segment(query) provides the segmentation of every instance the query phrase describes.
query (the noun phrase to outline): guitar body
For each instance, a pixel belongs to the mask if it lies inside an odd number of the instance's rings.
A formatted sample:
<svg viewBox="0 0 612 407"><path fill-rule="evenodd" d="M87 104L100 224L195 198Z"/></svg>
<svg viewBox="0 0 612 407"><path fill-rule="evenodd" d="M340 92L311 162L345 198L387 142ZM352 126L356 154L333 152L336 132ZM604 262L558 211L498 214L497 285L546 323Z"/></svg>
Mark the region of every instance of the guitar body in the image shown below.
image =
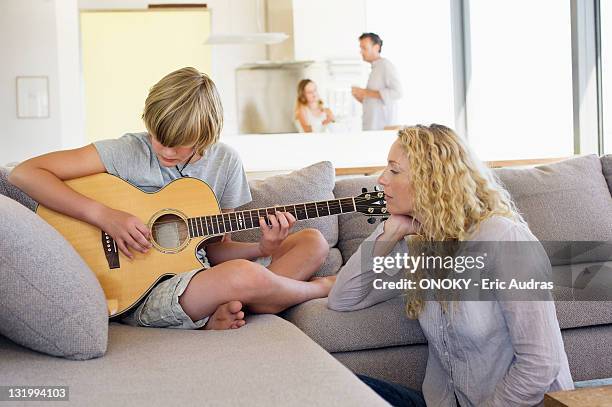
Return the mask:
<svg viewBox="0 0 612 407"><path fill-rule="evenodd" d="M59 213L39 205L37 213L62 234L81 256L94 272L104 290L109 306L110 316L121 316L133 308L155 285L161 279L202 267L196 256L196 251L201 242L207 238L190 238L185 220L192 217L222 213L211 188L205 182L192 178L183 178L175 180L157 192L151 193L144 192L120 178L107 174L97 174L65 182L74 190L111 208L127 212L137 217L151 229L154 237L153 247L145 254L133 250L134 259L130 260L119 251L112 239L94 226ZM168 230L155 233L157 226ZM172 239L175 243L165 244Z"/></svg>

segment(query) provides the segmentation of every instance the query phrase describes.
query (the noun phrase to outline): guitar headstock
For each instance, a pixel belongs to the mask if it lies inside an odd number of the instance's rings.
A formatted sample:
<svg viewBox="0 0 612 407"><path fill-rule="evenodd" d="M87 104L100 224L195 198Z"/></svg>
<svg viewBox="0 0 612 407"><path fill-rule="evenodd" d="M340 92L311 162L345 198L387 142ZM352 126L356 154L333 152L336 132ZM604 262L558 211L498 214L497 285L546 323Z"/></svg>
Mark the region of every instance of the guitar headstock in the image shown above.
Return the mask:
<svg viewBox="0 0 612 407"><path fill-rule="evenodd" d="M356 211L372 217L377 216L385 217L389 216L388 212L387 212L385 196L383 191L365 191L354 198Z"/></svg>

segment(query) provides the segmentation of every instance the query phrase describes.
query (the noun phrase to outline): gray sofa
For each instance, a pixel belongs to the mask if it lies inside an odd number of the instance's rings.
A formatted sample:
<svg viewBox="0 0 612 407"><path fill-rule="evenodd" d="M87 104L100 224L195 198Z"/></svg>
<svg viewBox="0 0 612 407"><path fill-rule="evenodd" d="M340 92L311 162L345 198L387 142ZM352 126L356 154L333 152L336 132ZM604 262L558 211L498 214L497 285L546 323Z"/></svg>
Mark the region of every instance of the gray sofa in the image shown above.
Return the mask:
<svg viewBox="0 0 612 407"><path fill-rule="evenodd" d="M0 336L0 385L70 385L70 401L75 405L263 405L285 405L368 406L386 404L357 379L350 371L383 378L419 388L423 379L427 357L427 343L417 322L405 318L403 297L399 297L364 310L344 313L328 310L325 299L310 301L287 310L281 315L248 316L247 325L239 330L219 332L135 328L111 322L108 331L108 348L104 357L78 362L37 353ZM527 169L502 169L495 171L510 192L536 236L545 241L612 241L612 157L585 156L550 165ZM576 290L558 287L556 306L572 374L575 381L612 377L612 301L575 301ZM252 207L286 203L354 196L376 184L376 177L360 177L336 180L330 164L322 163L289 175L251 183L254 200ZM376 226L359 214L348 214L298 226L321 228L332 249L321 274L335 273ZM598 272L591 282L612 291L612 264L603 253L582 255L579 263L553 259L554 268L570 267L579 273L588 267ZM31 204L13 191L1 190L0 194ZM255 232L235 236L236 240L252 240L258 238Z"/></svg>

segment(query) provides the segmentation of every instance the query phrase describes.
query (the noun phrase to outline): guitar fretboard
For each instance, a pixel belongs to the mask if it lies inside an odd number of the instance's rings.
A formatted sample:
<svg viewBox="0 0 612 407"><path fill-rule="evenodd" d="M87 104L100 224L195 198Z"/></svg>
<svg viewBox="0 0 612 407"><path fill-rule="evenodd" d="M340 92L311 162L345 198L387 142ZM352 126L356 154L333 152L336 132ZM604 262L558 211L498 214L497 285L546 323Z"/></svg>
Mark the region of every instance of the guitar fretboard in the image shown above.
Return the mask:
<svg viewBox="0 0 612 407"><path fill-rule="evenodd" d="M187 218L190 237L197 237L213 235L257 228L260 228L259 218L262 217L267 220L267 215L272 215L277 211L290 213L298 220L303 220L333 215L337 215L356 211L355 201L354 198L343 198L332 200L263 208L212 215L200 217Z"/></svg>

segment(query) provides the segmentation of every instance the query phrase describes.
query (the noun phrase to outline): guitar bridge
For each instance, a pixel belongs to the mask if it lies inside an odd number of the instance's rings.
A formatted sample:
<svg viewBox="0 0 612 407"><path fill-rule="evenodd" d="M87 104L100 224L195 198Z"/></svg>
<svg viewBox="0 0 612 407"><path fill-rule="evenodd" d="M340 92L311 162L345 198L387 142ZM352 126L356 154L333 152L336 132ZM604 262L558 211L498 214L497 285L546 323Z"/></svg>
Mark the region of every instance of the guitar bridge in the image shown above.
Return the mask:
<svg viewBox="0 0 612 407"><path fill-rule="evenodd" d="M102 246L104 250L105 256L108 263L110 269L115 269L120 267L119 259L119 255L117 246L113 238L109 235L106 232L102 231Z"/></svg>

